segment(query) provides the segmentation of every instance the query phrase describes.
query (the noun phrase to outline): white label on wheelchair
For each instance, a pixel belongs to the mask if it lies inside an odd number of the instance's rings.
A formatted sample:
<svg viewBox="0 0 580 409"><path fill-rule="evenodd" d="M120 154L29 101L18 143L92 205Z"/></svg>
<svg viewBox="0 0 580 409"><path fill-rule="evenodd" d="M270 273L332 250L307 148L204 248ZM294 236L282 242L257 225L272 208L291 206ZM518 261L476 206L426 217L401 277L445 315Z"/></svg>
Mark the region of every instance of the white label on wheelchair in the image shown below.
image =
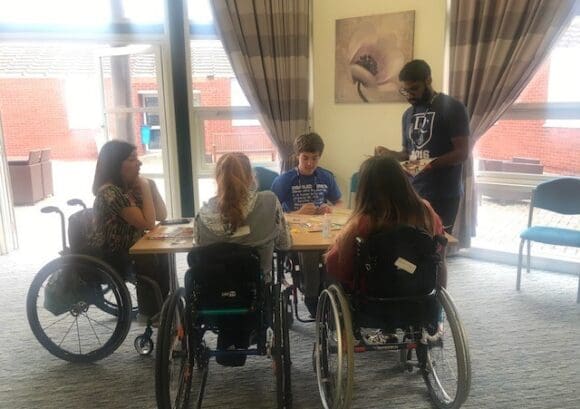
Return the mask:
<svg viewBox="0 0 580 409"><path fill-rule="evenodd" d="M399 257L394 263L395 266L399 269L407 272L411 274L414 274L415 270L416 270L417 266L409 261L401 257Z"/></svg>
<svg viewBox="0 0 580 409"><path fill-rule="evenodd" d="M226 291L228 292L223 292L221 293L221 297L228 298L235 298L237 295L236 291Z"/></svg>

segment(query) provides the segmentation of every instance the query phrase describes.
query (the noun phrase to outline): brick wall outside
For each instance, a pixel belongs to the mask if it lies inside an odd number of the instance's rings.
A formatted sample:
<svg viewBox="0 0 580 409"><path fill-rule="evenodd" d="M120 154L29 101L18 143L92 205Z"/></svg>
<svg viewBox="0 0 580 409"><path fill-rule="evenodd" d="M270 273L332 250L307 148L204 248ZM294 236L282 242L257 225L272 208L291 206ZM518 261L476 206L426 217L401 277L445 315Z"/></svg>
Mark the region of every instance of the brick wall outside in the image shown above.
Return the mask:
<svg viewBox="0 0 580 409"><path fill-rule="evenodd" d="M526 157L540 159L544 167L544 172L566 175L580 175L580 128L564 128L548 127L544 120L523 121L519 120L501 120L490 128L477 142L474 149L474 156L482 158L508 160L514 157ZM538 102L547 100L548 88L549 64L544 64L520 96L517 102Z"/></svg>
<svg viewBox="0 0 580 409"><path fill-rule="evenodd" d="M7 156L27 156L30 149L51 148L53 159L76 160L95 159L98 154L95 139L99 133L99 129L69 129L66 110L65 87L65 78L0 78L0 109ZM219 151L250 149L266 149L275 150L264 130L258 126L233 126L231 120L214 120L205 122L206 142L206 154L210 158L216 139L214 135L230 135L230 138L217 138L220 142ZM230 78L217 78L215 79L194 79L193 88L201 91L201 106L230 106ZM132 106L141 106L139 91L156 90L157 86L153 78L132 78ZM143 123L143 116L138 114L133 117L135 141L140 154L145 150L140 141L140 128ZM108 106L112 106L111 80L104 82ZM110 121L109 131L114 133L114 121ZM239 142L239 135L243 137L243 146Z"/></svg>
<svg viewBox="0 0 580 409"><path fill-rule="evenodd" d="M26 156L31 149L52 148L52 158L71 160L94 159L97 154L95 139L99 129L69 129L67 122L64 79L54 78L1 78L0 83L0 104L7 156ZM580 129L546 127L544 121L505 121L499 122L480 138L474 149L475 157L508 160L515 156L539 158L544 165L545 172L572 175L580 175ZM211 156L213 147L218 139L218 151L243 149L256 150L270 149L275 150L262 128L253 126L232 126L231 120L214 120L204 123L206 138L205 145L206 155ZM201 91L201 106L228 106L230 102L230 78L205 79L196 77L193 82L193 88ZM530 102L546 100L549 66L545 64L517 101ZM140 104L138 91L155 89L155 83L149 78L133 79L132 87L134 107ZM136 143L142 154L143 148L139 142L139 130L142 123L142 116L137 114L134 118ZM239 142L239 135L243 135L243 146ZM229 139L222 136L232 135Z"/></svg>
<svg viewBox="0 0 580 409"><path fill-rule="evenodd" d="M27 156L30 150L50 147L53 158L66 159L78 159L96 157L96 147L93 136L96 130L68 130L66 107L64 95L64 81L60 79L35 79L1 78L0 83L0 109L7 156Z"/></svg>

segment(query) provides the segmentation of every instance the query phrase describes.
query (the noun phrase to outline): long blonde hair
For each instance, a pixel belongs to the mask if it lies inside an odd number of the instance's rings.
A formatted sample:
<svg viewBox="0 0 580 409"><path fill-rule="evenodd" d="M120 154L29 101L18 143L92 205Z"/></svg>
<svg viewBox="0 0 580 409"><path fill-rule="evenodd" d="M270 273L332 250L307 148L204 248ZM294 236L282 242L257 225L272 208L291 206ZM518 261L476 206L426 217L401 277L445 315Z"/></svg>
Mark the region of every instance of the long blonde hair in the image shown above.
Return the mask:
<svg viewBox="0 0 580 409"><path fill-rule="evenodd" d="M242 153L238 152L224 154L218 161L216 165L217 197L217 202L218 210L221 215L223 223L228 226L231 231L237 230L244 223L244 207L249 197L254 181L251 165L248 157Z"/></svg>

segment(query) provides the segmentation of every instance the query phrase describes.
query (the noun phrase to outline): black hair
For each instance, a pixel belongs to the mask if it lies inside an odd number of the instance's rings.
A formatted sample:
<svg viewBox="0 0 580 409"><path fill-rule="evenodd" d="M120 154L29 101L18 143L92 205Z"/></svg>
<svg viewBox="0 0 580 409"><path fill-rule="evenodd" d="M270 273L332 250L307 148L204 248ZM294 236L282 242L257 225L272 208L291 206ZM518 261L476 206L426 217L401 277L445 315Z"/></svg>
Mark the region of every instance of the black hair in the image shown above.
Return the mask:
<svg viewBox="0 0 580 409"><path fill-rule="evenodd" d="M417 59L409 62L404 65L399 74L399 81L425 81L431 77L431 71L430 66L423 60Z"/></svg>
<svg viewBox="0 0 580 409"><path fill-rule="evenodd" d="M127 159L136 148L135 146L127 142L118 140L113 140L104 144L100 151L97 161L92 189L92 193L96 195L100 187L106 183L111 183L123 189L125 188L121 174L121 169L123 161Z"/></svg>

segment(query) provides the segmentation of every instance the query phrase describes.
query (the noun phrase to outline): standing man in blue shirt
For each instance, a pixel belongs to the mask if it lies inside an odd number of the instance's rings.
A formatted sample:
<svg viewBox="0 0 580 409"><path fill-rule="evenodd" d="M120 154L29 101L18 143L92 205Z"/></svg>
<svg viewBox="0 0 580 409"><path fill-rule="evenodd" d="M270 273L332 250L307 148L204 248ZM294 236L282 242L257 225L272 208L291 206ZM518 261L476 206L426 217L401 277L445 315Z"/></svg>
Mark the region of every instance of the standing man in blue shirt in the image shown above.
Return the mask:
<svg viewBox="0 0 580 409"><path fill-rule="evenodd" d="M448 95L434 91L432 87L431 69L424 60L413 60L406 64L399 73L399 80L402 86L400 92L412 106L404 112L402 120L403 148L399 153L379 145L375 149L375 154L391 156L400 161L426 159L433 159L426 167L412 179L412 184L418 194L429 201L435 211L441 218L446 232L451 233L457 214L460 198L463 192L461 175L463 162L467 159L469 152L468 138L470 134L468 113L464 104Z"/></svg>
<svg viewBox="0 0 580 409"><path fill-rule="evenodd" d="M319 161L324 149L324 143L319 134L313 132L301 135L294 141L294 149L298 159L298 166L280 175L274 180L271 189L277 196L285 212L311 215L328 213L332 212L332 206L341 203L341 193L331 172L318 166ZM321 260L321 252L300 252L299 257L304 287L305 303L311 315L315 315L321 280L319 267Z"/></svg>

